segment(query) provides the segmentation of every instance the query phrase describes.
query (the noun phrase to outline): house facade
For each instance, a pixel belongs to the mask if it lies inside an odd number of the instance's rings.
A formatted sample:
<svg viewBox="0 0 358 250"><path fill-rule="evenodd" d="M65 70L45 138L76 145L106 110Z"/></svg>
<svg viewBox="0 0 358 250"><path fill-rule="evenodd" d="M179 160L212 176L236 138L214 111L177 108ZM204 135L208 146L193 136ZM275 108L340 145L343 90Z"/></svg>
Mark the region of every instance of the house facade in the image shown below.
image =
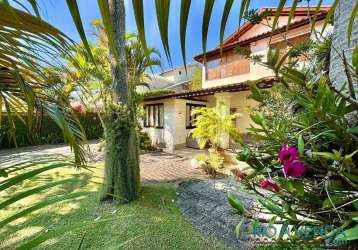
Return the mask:
<svg viewBox="0 0 358 250"><path fill-rule="evenodd" d="M287 44L298 44L311 39L315 39L312 34L310 22L316 7L298 7L288 27L287 26L290 8L284 8L279 18L277 27L273 33L270 27L273 21L276 9L270 8L271 13L266 20L258 24L245 23L241 28L224 40L222 55L220 51L220 46L206 53L206 63L203 63L204 54L197 55L193 58L202 65L202 89L194 91L179 90L175 93L145 97L143 104L145 112L144 130L151 136L153 144L160 145L167 151L172 151L177 148L188 146L193 147L197 146L195 142L190 136L190 130L194 127L191 112L195 108L204 106L209 107L224 106L227 114L234 113L240 113L241 117L236 120L235 124L239 131L245 136L250 125L249 108L257 105L254 101L248 98L250 93L250 84L256 84L260 88L269 88L273 85L274 73L263 66L253 63L243 56L235 52L235 48L239 46L250 49L252 55L261 55L264 61L269 49L277 47L283 50L287 48ZM329 7L322 7L316 17L315 31L321 32ZM234 146L228 137L222 138L221 147L226 148Z"/></svg>

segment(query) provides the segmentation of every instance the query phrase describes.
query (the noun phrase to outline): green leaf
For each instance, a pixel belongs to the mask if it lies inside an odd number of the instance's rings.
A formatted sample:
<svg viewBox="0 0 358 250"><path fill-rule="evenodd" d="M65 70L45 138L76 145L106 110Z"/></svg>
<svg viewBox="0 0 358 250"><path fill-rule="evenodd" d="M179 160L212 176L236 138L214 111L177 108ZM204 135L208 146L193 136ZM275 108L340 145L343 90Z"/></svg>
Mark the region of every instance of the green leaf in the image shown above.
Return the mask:
<svg viewBox="0 0 358 250"><path fill-rule="evenodd" d="M275 223L278 217L277 216L273 216L269 221L268 225L271 226Z"/></svg>
<svg viewBox="0 0 358 250"><path fill-rule="evenodd" d="M348 38L348 43L350 43L354 24L358 11L358 2L357 0L353 8L349 21L348 26L348 30L347 34Z"/></svg>
<svg viewBox="0 0 358 250"><path fill-rule="evenodd" d="M336 158L338 157L333 153L327 152L312 152L312 155L317 156L319 156L329 160L340 160L340 158Z"/></svg>
<svg viewBox="0 0 358 250"><path fill-rule="evenodd" d="M352 55L352 64L355 68L356 74L358 74L358 44L357 44L354 49Z"/></svg>
<svg viewBox="0 0 358 250"><path fill-rule="evenodd" d="M262 199L263 198L259 198L258 201L267 209L274 214L275 214L281 217L284 215L283 209L272 200L268 198Z"/></svg>
<svg viewBox="0 0 358 250"><path fill-rule="evenodd" d="M335 10L337 6L340 1L341 0L335 0L331 6L329 11L328 12L324 21L324 22L321 33L323 33L323 32L327 26L332 17L333 17L334 13Z"/></svg>
<svg viewBox="0 0 358 250"><path fill-rule="evenodd" d="M258 102L262 102L263 101L263 97L262 97L260 89L254 84L250 86L251 93L250 97L253 99Z"/></svg>
<svg viewBox="0 0 358 250"><path fill-rule="evenodd" d="M41 19L40 13L39 12L38 5L36 1L37 0L28 0L28 1L30 4L35 13L36 16L40 19Z"/></svg>
<svg viewBox="0 0 358 250"><path fill-rule="evenodd" d="M335 195L331 195L330 198L331 199L327 198L325 199L322 204L322 208L326 209L331 208L333 207L332 203L336 206L338 206L347 202L351 199L343 196Z"/></svg>
<svg viewBox="0 0 358 250"><path fill-rule="evenodd" d="M170 10L170 0L157 0L155 1L157 20L159 29L163 46L166 56L170 63L170 65L172 64L171 59L169 46L168 35L169 14Z"/></svg>
<svg viewBox="0 0 358 250"><path fill-rule="evenodd" d="M280 15L281 17L281 12L284 7L286 3L286 0L280 0L280 1L276 9L276 11L274 19L272 25L272 31L273 33L276 29L276 26L278 22Z"/></svg>
<svg viewBox="0 0 358 250"><path fill-rule="evenodd" d="M206 63L206 56L207 38L208 32L213 6L215 2L215 0L205 0L205 4L203 17L202 26L202 47L204 56L203 57L203 62Z"/></svg>
<svg viewBox="0 0 358 250"><path fill-rule="evenodd" d="M222 55L223 43L224 36L226 25L230 11L232 7L234 0L226 0L226 1L223 12L221 20L220 31L220 52Z"/></svg>
<svg viewBox="0 0 358 250"><path fill-rule="evenodd" d="M228 200L230 205L237 210L238 214L240 214L240 215L245 213L245 209L244 207L238 198L233 193L229 193L227 196Z"/></svg>
<svg viewBox="0 0 358 250"><path fill-rule="evenodd" d="M294 0L291 7L289 15L287 24L286 29L287 32L289 28L289 26L291 23L292 18L294 17L295 11L297 7L298 3L301 0Z"/></svg>
<svg viewBox="0 0 358 250"><path fill-rule="evenodd" d="M358 183L358 176L352 174L347 172L343 172L342 174L346 177L352 181L356 183Z"/></svg>
<svg viewBox="0 0 358 250"><path fill-rule="evenodd" d="M187 72L186 63L186 37L187 25L189 14L191 4L191 0L183 0L181 1L180 16L180 41L181 47L182 57L184 64L185 69Z"/></svg>
<svg viewBox="0 0 358 250"><path fill-rule="evenodd" d="M289 233L288 224L289 226L289 221L285 220L287 221L284 221L282 224L282 228L281 226L280 232L278 238L278 240L281 240L284 235L288 233Z"/></svg>
<svg viewBox="0 0 358 250"><path fill-rule="evenodd" d="M110 17L110 13L109 9L108 2L107 0L97 0L101 15L103 22L104 28L107 35L108 39L109 46L111 50L111 52L115 58L118 64L119 64L120 60L117 48L115 44L113 29L112 23Z"/></svg>
<svg viewBox="0 0 358 250"><path fill-rule="evenodd" d="M243 217L240 221L235 228L235 233L237 238L239 239L241 235L241 227L245 219L245 217Z"/></svg>
<svg viewBox="0 0 358 250"><path fill-rule="evenodd" d="M323 1L324 0L319 0L316 6L313 18L312 18L311 33L312 33L315 26L316 21L317 17L318 14Z"/></svg>
<svg viewBox="0 0 358 250"><path fill-rule="evenodd" d="M261 126L263 125L264 119L263 114L260 112L252 112L251 114L250 112L250 117L252 120L252 121Z"/></svg>
<svg viewBox="0 0 358 250"><path fill-rule="evenodd" d="M351 159L357 152L358 154L358 150L355 150L355 151L349 154L344 156L344 159L347 160Z"/></svg>
<svg viewBox="0 0 358 250"><path fill-rule="evenodd" d="M302 134L300 134L298 138L298 150L300 154L300 155L304 155L304 145L305 147L304 142L304 140Z"/></svg>
<svg viewBox="0 0 358 250"><path fill-rule="evenodd" d="M247 12L250 2L250 0L241 0L241 2L239 14L239 28L241 24L241 21L245 13L246 12Z"/></svg>
<svg viewBox="0 0 358 250"><path fill-rule="evenodd" d="M358 225L354 225L356 226L350 229L346 230L340 234L336 236L335 240L339 240L343 241L343 240L347 241L356 240L358 239Z"/></svg>
<svg viewBox="0 0 358 250"><path fill-rule="evenodd" d="M7 172L3 169L0 168L0 177L6 177L4 178L8 177L8 176Z"/></svg>
<svg viewBox="0 0 358 250"><path fill-rule="evenodd" d="M82 23L82 21L76 0L66 0L68 8L69 8L72 18L75 24L76 28L85 47L85 48L93 63L96 64L93 56L88 42L86 37Z"/></svg>
<svg viewBox="0 0 358 250"><path fill-rule="evenodd" d="M302 196L305 194L304 190L304 186L302 181L300 180L292 180L280 179L278 180L281 187L291 193L296 194L300 196Z"/></svg>

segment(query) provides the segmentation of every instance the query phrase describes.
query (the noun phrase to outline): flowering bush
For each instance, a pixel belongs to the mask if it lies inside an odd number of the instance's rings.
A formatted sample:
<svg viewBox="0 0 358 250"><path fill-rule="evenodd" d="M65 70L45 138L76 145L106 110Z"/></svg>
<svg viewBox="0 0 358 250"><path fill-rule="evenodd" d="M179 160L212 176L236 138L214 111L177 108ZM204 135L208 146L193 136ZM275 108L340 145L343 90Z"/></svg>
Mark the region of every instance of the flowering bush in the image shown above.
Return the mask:
<svg viewBox="0 0 358 250"><path fill-rule="evenodd" d="M327 73L309 50L308 62L316 62L304 67L299 67L287 53L281 57L279 49L269 51L266 62L259 62L276 72L276 85L270 90L261 90L253 85L251 97L259 103L258 107L252 110L251 117L255 125L250 128L250 132L256 139L256 146L244 144L239 159L247 162L255 171L242 180L245 185L264 198L258 200L261 204L275 215L268 223L274 223L277 218L281 218L282 227L279 239L282 240L282 232L287 229L289 225L302 228L308 225L330 225L331 229L323 235L312 235L307 240L307 234L303 239L292 233L288 239L294 242L306 242L324 244L326 240L330 238L350 241L358 239L358 136L357 118L350 119L358 110L358 102L354 95L342 89L338 90L330 83ZM352 77L358 79L356 71L348 70ZM283 64L282 58L289 62ZM270 194L261 189L267 190Z"/></svg>

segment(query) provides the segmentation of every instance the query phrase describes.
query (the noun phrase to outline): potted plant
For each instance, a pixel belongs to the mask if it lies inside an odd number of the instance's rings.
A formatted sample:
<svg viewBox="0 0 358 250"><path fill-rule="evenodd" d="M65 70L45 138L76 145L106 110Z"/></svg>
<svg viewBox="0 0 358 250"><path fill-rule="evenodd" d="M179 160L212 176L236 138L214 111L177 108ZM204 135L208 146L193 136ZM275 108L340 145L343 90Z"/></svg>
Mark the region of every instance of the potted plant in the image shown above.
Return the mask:
<svg viewBox="0 0 358 250"><path fill-rule="evenodd" d="M238 114L226 114L224 111L225 106L221 105L214 108L209 108L205 107L196 109L192 112L193 117L195 117L195 128L190 131L192 137L198 140L199 147L202 149L209 145L209 150L210 155L218 155L223 156L224 150L220 144L222 137L227 135L231 138L238 138L239 134L238 129L233 125L233 121L240 115Z"/></svg>

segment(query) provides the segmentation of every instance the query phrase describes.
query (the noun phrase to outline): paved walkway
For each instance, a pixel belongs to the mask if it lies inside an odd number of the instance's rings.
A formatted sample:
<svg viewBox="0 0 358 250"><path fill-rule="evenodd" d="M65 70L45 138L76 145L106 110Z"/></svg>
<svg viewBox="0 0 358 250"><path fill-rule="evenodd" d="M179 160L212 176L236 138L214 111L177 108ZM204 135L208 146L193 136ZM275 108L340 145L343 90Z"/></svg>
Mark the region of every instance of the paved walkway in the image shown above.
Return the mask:
<svg viewBox="0 0 358 250"><path fill-rule="evenodd" d="M143 182L173 182L191 179L203 179L208 178L200 170L192 167L190 162L193 157L201 151L185 147L184 149L177 150L173 153L157 152L153 152L142 154L140 158L141 177ZM17 149L10 149L0 150L0 166L10 164L16 164L16 162L46 157L68 157L72 155L69 147L62 145L39 145L41 146L25 147ZM92 141L89 143L90 149L90 159L91 163L95 163L103 161L104 152L101 149L101 144L97 141Z"/></svg>

